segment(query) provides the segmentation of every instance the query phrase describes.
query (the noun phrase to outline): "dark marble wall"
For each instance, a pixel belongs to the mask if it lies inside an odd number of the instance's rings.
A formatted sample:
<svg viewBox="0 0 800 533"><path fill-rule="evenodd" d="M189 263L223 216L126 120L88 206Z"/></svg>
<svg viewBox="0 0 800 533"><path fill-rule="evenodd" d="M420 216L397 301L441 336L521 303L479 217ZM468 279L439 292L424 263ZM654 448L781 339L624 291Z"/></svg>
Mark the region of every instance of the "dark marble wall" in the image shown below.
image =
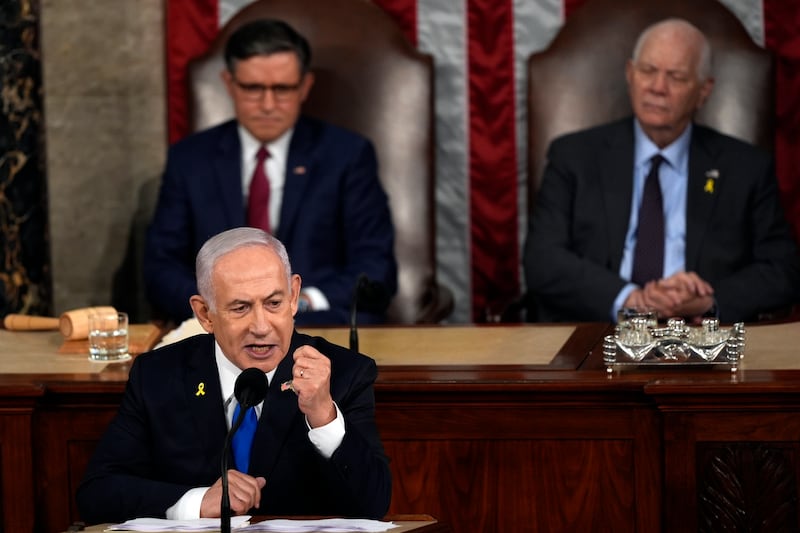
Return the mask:
<svg viewBox="0 0 800 533"><path fill-rule="evenodd" d="M49 315L52 309L47 214L47 199L44 150L42 84L39 39L39 0L1 0L0 9L0 318L11 312Z"/></svg>

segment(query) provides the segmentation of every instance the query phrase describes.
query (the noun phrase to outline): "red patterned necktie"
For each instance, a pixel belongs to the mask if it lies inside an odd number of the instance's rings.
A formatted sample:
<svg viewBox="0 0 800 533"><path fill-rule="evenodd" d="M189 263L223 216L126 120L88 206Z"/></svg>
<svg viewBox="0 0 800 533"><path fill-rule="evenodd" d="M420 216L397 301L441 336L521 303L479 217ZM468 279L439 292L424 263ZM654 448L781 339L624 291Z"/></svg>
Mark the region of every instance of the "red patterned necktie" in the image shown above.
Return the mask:
<svg viewBox="0 0 800 533"><path fill-rule="evenodd" d="M665 242L663 204L661 189L659 183L659 167L665 158L657 154L652 159L651 167L645 183L639 214L636 242L634 253L631 281L642 287L649 281L660 279L663 274L664 248Z"/></svg>
<svg viewBox="0 0 800 533"><path fill-rule="evenodd" d="M265 161L270 155L267 149L262 145L256 154L256 165L250 185L247 212L247 225L253 227L259 228L271 234L269 214L270 184L265 168Z"/></svg>

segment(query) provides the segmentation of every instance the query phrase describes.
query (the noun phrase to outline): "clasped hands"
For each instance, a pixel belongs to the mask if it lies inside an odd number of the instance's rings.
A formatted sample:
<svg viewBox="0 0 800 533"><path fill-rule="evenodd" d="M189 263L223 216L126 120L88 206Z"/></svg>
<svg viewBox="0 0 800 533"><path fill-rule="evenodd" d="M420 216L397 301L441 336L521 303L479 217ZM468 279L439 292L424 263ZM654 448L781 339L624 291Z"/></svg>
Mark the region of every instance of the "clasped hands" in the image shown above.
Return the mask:
<svg viewBox="0 0 800 533"><path fill-rule="evenodd" d="M702 319L703 315L712 309L714 304L714 294L713 287L694 272L678 272L669 277L649 282L642 288L635 289L627 298L624 305L633 308L649 308L655 310L659 318L682 317L692 322L697 323Z"/></svg>

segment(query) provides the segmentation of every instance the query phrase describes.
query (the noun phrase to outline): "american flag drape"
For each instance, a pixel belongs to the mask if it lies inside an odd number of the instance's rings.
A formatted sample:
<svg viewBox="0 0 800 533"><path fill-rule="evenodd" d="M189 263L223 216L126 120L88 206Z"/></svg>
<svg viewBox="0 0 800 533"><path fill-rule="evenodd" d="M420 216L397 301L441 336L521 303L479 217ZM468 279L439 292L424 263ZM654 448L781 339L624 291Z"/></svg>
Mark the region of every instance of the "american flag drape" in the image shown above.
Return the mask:
<svg viewBox="0 0 800 533"><path fill-rule="evenodd" d="M450 322L482 321L486 307L512 298L521 291L520 250L524 237L526 214L525 63L529 55L546 47L566 18L586 0L372 0L394 18L419 49L434 56L436 69L437 172L436 176L438 276L456 295L456 308ZM781 0L721 0L742 22L756 42L777 55L776 146L777 169L785 207L796 234L800 235L800 12L800 3ZM166 44L170 143L179 139L187 132L186 64L205 51L220 27L251 0L168 0Z"/></svg>

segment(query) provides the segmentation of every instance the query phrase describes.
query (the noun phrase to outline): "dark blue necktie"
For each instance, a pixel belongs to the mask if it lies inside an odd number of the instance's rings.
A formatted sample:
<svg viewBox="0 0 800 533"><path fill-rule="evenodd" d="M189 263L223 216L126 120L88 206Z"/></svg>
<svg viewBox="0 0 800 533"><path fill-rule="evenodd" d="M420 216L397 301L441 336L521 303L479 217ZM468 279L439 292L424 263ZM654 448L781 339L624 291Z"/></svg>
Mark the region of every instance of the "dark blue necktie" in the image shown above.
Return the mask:
<svg viewBox="0 0 800 533"><path fill-rule="evenodd" d="M663 274L664 248L665 244L663 205L661 189L659 183L659 166L665 159L659 154L653 156L650 170L646 179L639 212L638 225L633 261L631 281L642 287L649 281L660 279Z"/></svg>
<svg viewBox="0 0 800 533"><path fill-rule="evenodd" d="M254 436L258 422L258 419L254 407L250 407L246 411L242 422L232 439L232 446L236 469L243 473L247 473L249 468L250 457ZM237 402L233 417L234 424L237 419L240 411L240 406Z"/></svg>

